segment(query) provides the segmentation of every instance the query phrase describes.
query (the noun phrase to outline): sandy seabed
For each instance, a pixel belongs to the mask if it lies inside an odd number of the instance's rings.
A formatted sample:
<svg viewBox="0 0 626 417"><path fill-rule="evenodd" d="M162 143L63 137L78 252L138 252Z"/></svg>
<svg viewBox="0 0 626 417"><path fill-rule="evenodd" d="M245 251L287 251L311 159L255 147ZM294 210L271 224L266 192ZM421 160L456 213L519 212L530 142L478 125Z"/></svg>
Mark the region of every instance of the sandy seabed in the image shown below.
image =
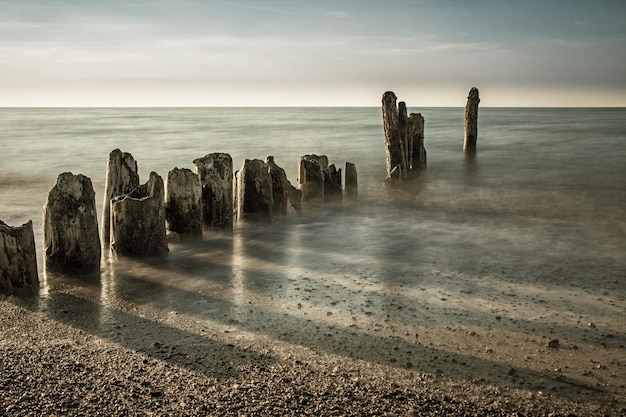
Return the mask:
<svg viewBox="0 0 626 417"><path fill-rule="evenodd" d="M235 282L202 281L184 274L193 252L174 246L166 266L133 261L95 281L49 277L39 293L0 297L0 414L9 416L116 415L321 415L420 416L437 415L484 416L626 416L626 329L623 291L618 279L604 284L602 294L574 287L566 291L500 280L457 275L442 289L437 271L415 285L398 278L397 285L383 285L364 265L358 286L350 285L348 276L329 278L306 276L286 278L265 291L239 286ZM474 305L473 314L467 314L467 303Z"/></svg>

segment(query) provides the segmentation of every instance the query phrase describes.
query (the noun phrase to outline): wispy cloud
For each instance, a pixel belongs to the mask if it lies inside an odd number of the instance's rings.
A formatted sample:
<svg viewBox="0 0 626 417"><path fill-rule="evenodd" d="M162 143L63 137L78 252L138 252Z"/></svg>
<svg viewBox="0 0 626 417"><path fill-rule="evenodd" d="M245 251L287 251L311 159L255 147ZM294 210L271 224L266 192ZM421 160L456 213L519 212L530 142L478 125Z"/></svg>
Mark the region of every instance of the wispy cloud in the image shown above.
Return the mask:
<svg viewBox="0 0 626 417"><path fill-rule="evenodd" d="M224 4L231 6L256 10L267 12L274 13L289 15L295 15L295 13L291 11L261 6L245 3L228 2L224 2Z"/></svg>

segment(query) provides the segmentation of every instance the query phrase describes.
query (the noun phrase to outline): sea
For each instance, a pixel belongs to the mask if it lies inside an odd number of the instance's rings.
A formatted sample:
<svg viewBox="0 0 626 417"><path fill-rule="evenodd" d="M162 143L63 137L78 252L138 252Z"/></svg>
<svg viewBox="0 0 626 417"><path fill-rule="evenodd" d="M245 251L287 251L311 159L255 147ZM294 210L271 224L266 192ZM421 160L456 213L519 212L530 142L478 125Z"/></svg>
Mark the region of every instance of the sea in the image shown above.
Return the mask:
<svg viewBox="0 0 626 417"><path fill-rule="evenodd" d="M39 297L44 308L66 302L68 291L102 309L107 306L130 310L148 305L155 311L185 315L207 323L217 322L249 332L273 336L286 342L318 347L319 322L346 328L356 321L376 319L399 326L472 324L479 326L493 314L536 323L537 329L571 331L584 322L601 323L620 340L625 340L626 290L626 108L479 108L477 152L471 159L463 154L464 108L408 108L424 116L427 169L406 185L385 189L386 163L381 108L1 108L0 113L0 220L14 226L33 220L41 283ZM100 218L108 154L118 148L135 156L143 183L153 170L164 178L173 167L194 169L192 160L214 152L229 152L237 170L245 159L263 159L271 154L296 186L299 157L308 154L326 155L340 169L347 161L356 164L358 175L358 200L311 210L266 224L236 225L232 231L207 230L198 242L170 241L168 256L158 259L116 259L104 250L100 275L95 281L47 274L43 266L42 209L58 175L67 171L92 178Z"/></svg>

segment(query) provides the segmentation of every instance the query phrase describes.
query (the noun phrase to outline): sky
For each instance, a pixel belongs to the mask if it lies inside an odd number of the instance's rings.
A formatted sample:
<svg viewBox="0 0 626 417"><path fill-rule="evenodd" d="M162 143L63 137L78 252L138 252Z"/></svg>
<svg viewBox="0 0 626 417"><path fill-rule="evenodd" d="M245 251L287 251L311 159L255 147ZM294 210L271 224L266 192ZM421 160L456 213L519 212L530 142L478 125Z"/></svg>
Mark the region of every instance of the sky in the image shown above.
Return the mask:
<svg viewBox="0 0 626 417"><path fill-rule="evenodd" d="M380 106L382 94L389 89L410 106L464 106L471 86L479 88L482 106L501 107L533 106L626 107L626 0L243 0L229 1L207 0L0 0L0 107L33 106Z"/></svg>

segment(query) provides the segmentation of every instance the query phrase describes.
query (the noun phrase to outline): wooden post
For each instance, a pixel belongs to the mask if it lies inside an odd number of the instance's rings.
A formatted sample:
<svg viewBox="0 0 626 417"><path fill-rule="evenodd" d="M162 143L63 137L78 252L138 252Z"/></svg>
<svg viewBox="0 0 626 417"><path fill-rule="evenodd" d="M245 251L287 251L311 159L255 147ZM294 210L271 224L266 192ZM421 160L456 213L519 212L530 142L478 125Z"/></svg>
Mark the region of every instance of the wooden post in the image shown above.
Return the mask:
<svg viewBox="0 0 626 417"><path fill-rule="evenodd" d="M383 94L382 103L382 109L385 140L387 171L387 177L384 184L389 185L407 178L405 155L403 151L404 146L399 128L399 112L396 103L397 98L393 92L389 91Z"/></svg>
<svg viewBox="0 0 626 417"><path fill-rule="evenodd" d="M298 180L302 196L302 204L321 203L324 199L324 175L323 166L320 160L320 157L316 155L305 155L300 158L299 165L299 176Z"/></svg>
<svg viewBox="0 0 626 417"><path fill-rule="evenodd" d="M165 209L167 225L168 230L180 234L192 236L202 236L202 186L199 176L190 170L186 169L173 168L168 174L165 190L166 197L165 204Z"/></svg>
<svg viewBox="0 0 626 417"><path fill-rule="evenodd" d="M275 163L274 156L267 156L265 163L271 178L272 184L274 205L273 210L274 215L279 216L286 216L288 211L289 194L288 187L291 185L288 180L285 171Z"/></svg>
<svg viewBox="0 0 626 417"><path fill-rule="evenodd" d="M265 163L272 179L272 187L274 190L274 215L286 215L289 211L289 205L298 215L302 214L302 193L295 187L291 183L287 177L286 171L274 163L274 157L270 155L265 159Z"/></svg>
<svg viewBox="0 0 626 417"><path fill-rule="evenodd" d="M274 204L274 215L286 215L288 211L289 204L298 215L302 214L301 201L301 192L290 183L284 170L275 163L274 156L268 156L266 159L266 164L272 180Z"/></svg>
<svg viewBox="0 0 626 417"><path fill-rule="evenodd" d="M109 247L110 239L110 203L113 198L121 195L125 195L133 191L140 184L137 163L130 153L122 153L119 149L115 149L110 153L107 168L103 207L102 214L102 243L106 249Z"/></svg>
<svg viewBox="0 0 626 417"><path fill-rule="evenodd" d="M164 185L160 176L152 171L147 183L138 187L131 195L118 196L111 201L111 250L113 254L138 257L151 256L159 256L167 254L168 250L166 237L164 195Z"/></svg>
<svg viewBox="0 0 626 417"><path fill-rule="evenodd" d="M67 172L59 175L54 187L50 190L44 210L44 227L45 269L51 272L68 273L87 273L100 272L101 248L95 202L95 195L90 178L82 175L77 175Z"/></svg>
<svg viewBox="0 0 626 417"><path fill-rule="evenodd" d="M418 172L426 168L427 164L426 155L426 151L424 145L424 117L419 113L411 113L408 120L410 142L411 146L410 157L411 172Z"/></svg>
<svg viewBox="0 0 626 417"><path fill-rule="evenodd" d="M358 182L356 165L350 162L346 162L345 167L345 189L344 193L345 199L349 201L353 201L357 199L358 193Z"/></svg>
<svg viewBox="0 0 626 417"><path fill-rule="evenodd" d="M203 222L204 226L210 228L217 228L232 229L233 223L233 167L232 158L229 154L223 153L212 153L193 161L201 181L202 187Z"/></svg>
<svg viewBox="0 0 626 417"><path fill-rule="evenodd" d="M343 196L342 179L342 170L336 168L334 164L332 164L325 169L324 170L324 202L340 202Z"/></svg>
<svg viewBox="0 0 626 417"><path fill-rule="evenodd" d="M272 180L266 165L262 160L256 159L252 160L246 159L243 163L242 167L236 174L237 205L236 210L238 222L260 221L265 222L272 222L274 204L273 195Z"/></svg>
<svg viewBox="0 0 626 417"><path fill-rule="evenodd" d="M472 154L476 152L478 124L478 106L480 101L478 89L474 86L470 91L467 100L465 115L465 121L464 126L465 130L464 143L464 152Z"/></svg>
<svg viewBox="0 0 626 417"><path fill-rule="evenodd" d="M0 220L0 291L5 292L12 292L17 289L24 288L38 288L39 284L36 253L32 221L27 222L21 226L15 227L10 226Z"/></svg>
<svg viewBox="0 0 626 417"><path fill-rule="evenodd" d="M406 103L402 101L398 103L398 127L397 125L400 152L402 175L402 180L407 180L410 176L411 172L410 171L409 144L409 122L408 120Z"/></svg>

